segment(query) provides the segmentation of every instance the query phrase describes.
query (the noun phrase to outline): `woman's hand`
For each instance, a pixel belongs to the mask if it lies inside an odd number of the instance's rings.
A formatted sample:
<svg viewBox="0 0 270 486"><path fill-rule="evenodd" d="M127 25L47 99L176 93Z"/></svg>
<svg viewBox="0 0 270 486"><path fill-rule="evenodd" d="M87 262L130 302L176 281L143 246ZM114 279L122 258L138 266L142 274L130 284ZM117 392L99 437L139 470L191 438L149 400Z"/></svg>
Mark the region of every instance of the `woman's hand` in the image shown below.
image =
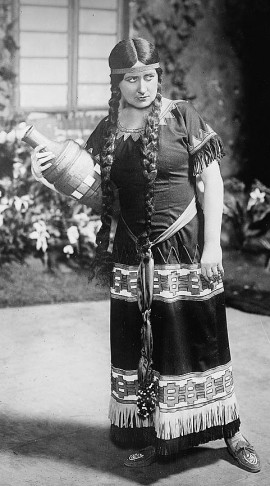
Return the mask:
<svg viewBox="0 0 270 486"><path fill-rule="evenodd" d="M33 171L36 177L41 178L42 176L43 171L44 171L50 167L53 164L49 161L55 158L55 156L52 152L48 151L42 151L47 147L44 145L38 145L34 150L31 155L31 159Z"/></svg>
<svg viewBox="0 0 270 486"><path fill-rule="evenodd" d="M205 244L201 260L201 272L204 278L209 282L219 279L219 275L224 276L224 271L222 263L222 250L220 244L215 243L209 243Z"/></svg>

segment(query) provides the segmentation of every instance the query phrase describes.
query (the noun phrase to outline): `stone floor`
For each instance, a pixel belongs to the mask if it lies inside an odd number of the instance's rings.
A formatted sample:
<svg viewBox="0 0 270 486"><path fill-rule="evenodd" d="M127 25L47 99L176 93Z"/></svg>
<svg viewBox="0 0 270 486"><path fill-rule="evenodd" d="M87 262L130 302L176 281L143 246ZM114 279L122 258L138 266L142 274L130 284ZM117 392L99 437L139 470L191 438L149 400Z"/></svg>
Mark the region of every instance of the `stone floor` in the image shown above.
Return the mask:
<svg viewBox="0 0 270 486"><path fill-rule="evenodd" d="M1 355L0 434L1 438L0 455L0 486L71 486L108 485L113 486L136 485L235 486L270 486L270 463L268 455L270 448L269 380L270 358L270 317L247 313L229 308L227 310L237 396L240 404L243 432L255 445L261 457L263 468L259 474L250 474L238 468L229 455L223 441L217 441L187 452L173 462L166 464L155 463L148 467L134 470L123 467L123 461L128 452L115 447L108 439L109 425L107 415L109 396L109 332L108 321L109 305L108 301L0 309Z"/></svg>

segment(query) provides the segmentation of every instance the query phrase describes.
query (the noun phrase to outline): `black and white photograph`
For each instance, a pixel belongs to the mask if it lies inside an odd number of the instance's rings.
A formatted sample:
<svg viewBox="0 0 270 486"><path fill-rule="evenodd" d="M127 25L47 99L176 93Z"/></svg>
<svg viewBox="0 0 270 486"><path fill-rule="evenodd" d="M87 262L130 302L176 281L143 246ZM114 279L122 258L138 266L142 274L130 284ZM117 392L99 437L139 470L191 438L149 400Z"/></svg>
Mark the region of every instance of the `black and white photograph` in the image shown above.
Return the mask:
<svg viewBox="0 0 270 486"><path fill-rule="evenodd" d="M270 462L269 376L270 356L270 78L268 67L270 40L270 4L268 0L0 0L0 391L0 486L269 486Z"/></svg>

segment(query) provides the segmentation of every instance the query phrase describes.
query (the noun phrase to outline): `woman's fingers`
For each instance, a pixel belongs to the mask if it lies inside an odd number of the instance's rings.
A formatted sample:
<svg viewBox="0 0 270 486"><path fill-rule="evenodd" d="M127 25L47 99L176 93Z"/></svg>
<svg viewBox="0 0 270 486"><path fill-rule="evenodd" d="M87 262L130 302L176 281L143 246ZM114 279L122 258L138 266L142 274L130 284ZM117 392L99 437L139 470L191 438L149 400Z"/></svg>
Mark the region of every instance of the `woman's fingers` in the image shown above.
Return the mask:
<svg viewBox="0 0 270 486"><path fill-rule="evenodd" d="M211 264L201 263L201 273L204 278L209 282L214 281L218 279L221 274L222 278L224 274L224 270L223 267L221 263L215 264Z"/></svg>
<svg viewBox="0 0 270 486"><path fill-rule="evenodd" d="M217 268L218 266L218 272L220 273L221 277L224 277L224 272L225 274L224 269L222 263L218 263Z"/></svg>
<svg viewBox="0 0 270 486"><path fill-rule="evenodd" d="M201 274L210 284L215 282L219 280L219 278L223 276L224 272L222 264L222 250L220 245L214 245L208 244L210 245L205 245L202 256L201 261Z"/></svg>
<svg viewBox="0 0 270 486"><path fill-rule="evenodd" d="M34 150L33 156L34 156L33 158L43 163L56 157L55 156L51 151L46 151L46 146L44 145L38 145Z"/></svg>
<svg viewBox="0 0 270 486"><path fill-rule="evenodd" d="M55 157L54 156L52 153L48 152L45 152L47 153L41 154L45 156L41 157L36 156L38 161L41 165L42 168L43 164L50 160L51 160Z"/></svg>
<svg viewBox="0 0 270 486"><path fill-rule="evenodd" d="M211 266L210 264L202 263L201 264L201 273L206 280L209 281L209 280L212 276L212 271Z"/></svg>
<svg viewBox="0 0 270 486"><path fill-rule="evenodd" d="M35 147L34 152L36 154L40 152L41 151L46 149L46 146L44 145L37 145L39 146Z"/></svg>
<svg viewBox="0 0 270 486"><path fill-rule="evenodd" d="M37 160L41 163L43 163L56 157L54 155L52 152L39 152L35 154Z"/></svg>
<svg viewBox="0 0 270 486"><path fill-rule="evenodd" d="M51 168L52 163L47 163L46 165L42 165L40 168L41 172L42 172L49 168L50 166Z"/></svg>
<svg viewBox="0 0 270 486"><path fill-rule="evenodd" d="M44 150L46 149L45 145L38 145L34 150L31 155L31 160L34 173L37 177L42 177L43 172L48 169L53 164L49 161L52 161L55 157L55 155L50 151Z"/></svg>

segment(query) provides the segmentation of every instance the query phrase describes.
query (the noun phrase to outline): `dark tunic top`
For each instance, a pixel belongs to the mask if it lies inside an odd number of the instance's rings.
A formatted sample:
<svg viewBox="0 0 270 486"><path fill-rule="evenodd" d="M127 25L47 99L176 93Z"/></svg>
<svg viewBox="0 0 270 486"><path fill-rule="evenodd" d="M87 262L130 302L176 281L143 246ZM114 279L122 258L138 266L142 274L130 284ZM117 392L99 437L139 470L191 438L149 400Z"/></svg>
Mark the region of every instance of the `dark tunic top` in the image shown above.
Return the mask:
<svg viewBox="0 0 270 486"><path fill-rule="evenodd" d="M154 213L152 218L151 239L154 239L174 222L190 203L196 192L195 174L199 174L204 165L208 165L211 159L207 157L207 152L202 163L201 153L206 145L210 148L210 140L214 147L211 155L212 159L221 156L222 148L216 133L206 124L190 103L182 101L168 103L166 99L165 107L161 113L160 119L159 150L157 167L158 171L154 191ZM145 215L144 208L144 194L145 180L143 176L141 162L142 154L140 138L136 142L130 136L117 139L115 158L111 171L111 179L119 190L119 197L122 216L129 227L136 236L143 232ZM156 263L194 263L199 262L203 246L203 220L201 208L198 203L198 214L192 221L173 237L153 250ZM120 223L115 237L114 252L114 260L123 263L132 264L136 262L135 248ZM87 148L93 147L93 155L98 155L102 147L104 130L107 119L105 118L100 123L89 139Z"/></svg>

